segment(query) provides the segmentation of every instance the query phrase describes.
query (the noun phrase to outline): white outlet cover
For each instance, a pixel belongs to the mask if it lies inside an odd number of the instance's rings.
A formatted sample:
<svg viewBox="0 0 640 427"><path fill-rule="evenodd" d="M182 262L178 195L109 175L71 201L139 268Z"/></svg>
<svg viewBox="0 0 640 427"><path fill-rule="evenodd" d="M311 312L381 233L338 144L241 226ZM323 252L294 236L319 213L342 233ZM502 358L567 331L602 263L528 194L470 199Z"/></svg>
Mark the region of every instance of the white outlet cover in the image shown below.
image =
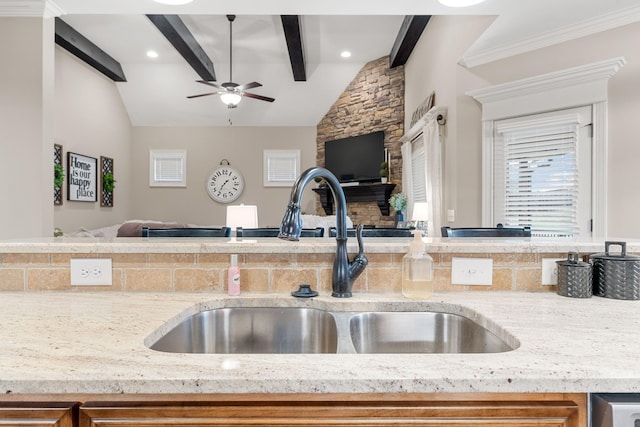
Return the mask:
<svg viewBox="0 0 640 427"><path fill-rule="evenodd" d="M490 258L470 258L452 257L451 278L451 283L461 285L479 285L490 286L492 283L492 272L493 260Z"/></svg>
<svg viewBox="0 0 640 427"><path fill-rule="evenodd" d="M566 258L542 258L542 285L557 285L557 265L556 261L566 260Z"/></svg>
<svg viewBox="0 0 640 427"><path fill-rule="evenodd" d="M104 259L93 258L85 259L72 259L70 261L70 277L72 286L82 286L86 285L91 286L97 286L112 285L112 261L110 258Z"/></svg>

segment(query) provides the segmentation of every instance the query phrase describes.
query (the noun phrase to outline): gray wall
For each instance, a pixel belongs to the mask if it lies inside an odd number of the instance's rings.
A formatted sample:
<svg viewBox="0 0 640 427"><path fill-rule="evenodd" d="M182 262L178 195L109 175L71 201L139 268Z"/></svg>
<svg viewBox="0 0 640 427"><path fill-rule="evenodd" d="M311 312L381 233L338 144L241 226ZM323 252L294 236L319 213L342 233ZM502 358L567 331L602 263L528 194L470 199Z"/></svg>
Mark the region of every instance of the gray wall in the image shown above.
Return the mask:
<svg viewBox="0 0 640 427"><path fill-rule="evenodd" d="M0 239L52 235L53 229L53 126L52 108L54 89L53 75L54 65L54 33L53 20L43 20L39 18L0 18L0 148L3 154L0 158L0 198L2 205L0 212Z"/></svg>
<svg viewBox="0 0 640 427"><path fill-rule="evenodd" d="M223 159L227 159L231 165L242 173L245 183L245 190L232 204L258 205L259 226L278 226L281 220L291 191L291 187L263 187L263 149L301 149L301 170L315 165L315 145L316 127L194 127L184 128L136 127L133 131L133 146L132 153L133 165L130 186L134 197L131 208L131 218L182 222L200 225L225 225L226 205L215 202L209 197L205 186L207 178ZM187 188L149 187L149 149L187 149ZM314 212L315 193L307 189L302 209L308 212Z"/></svg>
<svg viewBox="0 0 640 427"><path fill-rule="evenodd" d="M55 143L63 145L65 175L68 170L67 159L67 152L72 152L95 158L100 162L100 155L114 159L114 174L116 181L113 207L100 207L100 195L97 203L72 201L67 201L67 176L63 186L64 204L54 207L54 220L55 226L66 232L73 232L83 228L90 229L118 223L127 219L130 211L131 188L128 184L131 180L131 125L115 83L60 47L56 47L55 76L56 85L55 108ZM101 185L98 181L98 194Z"/></svg>

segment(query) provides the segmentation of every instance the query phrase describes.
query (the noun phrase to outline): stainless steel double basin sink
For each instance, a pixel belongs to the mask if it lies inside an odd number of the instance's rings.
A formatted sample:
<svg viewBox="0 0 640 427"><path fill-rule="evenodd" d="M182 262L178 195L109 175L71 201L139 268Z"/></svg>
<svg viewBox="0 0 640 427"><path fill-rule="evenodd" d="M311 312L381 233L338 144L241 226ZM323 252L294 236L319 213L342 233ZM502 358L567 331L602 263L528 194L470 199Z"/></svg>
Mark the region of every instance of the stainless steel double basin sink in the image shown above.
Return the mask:
<svg viewBox="0 0 640 427"><path fill-rule="evenodd" d="M303 307L235 307L213 309L196 313L182 321L149 346L153 350L175 353L255 354L340 353L496 353L514 350L518 345L516 339L503 330L492 332L481 324L461 315L443 312L401 311L342 312Z"/></svg>

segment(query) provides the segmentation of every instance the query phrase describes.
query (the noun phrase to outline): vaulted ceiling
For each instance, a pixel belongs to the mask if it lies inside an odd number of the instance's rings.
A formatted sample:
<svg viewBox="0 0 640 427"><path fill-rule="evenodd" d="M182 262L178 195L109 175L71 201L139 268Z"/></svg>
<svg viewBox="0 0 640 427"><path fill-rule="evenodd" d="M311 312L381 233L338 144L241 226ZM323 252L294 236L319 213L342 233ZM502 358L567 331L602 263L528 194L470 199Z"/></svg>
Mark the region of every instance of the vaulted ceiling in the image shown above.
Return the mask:
<svg viewBox="0 0 640 427"><path fill-rule="evenodd" d="M407 15L469 14L496 15L494 22L461 58L461 64L469 67L639 20L640 7L635 0L489 0L467 9L452 9L439 5L436 0L406 0L384 1L362 0L310 2L295 0L236 0L232 3L201 0L182 6L166 6L147 0L0 0L0 15L28 15L34 10L56 15L120 63L127 81L116 83L133 126L195 126L228 125L230 117L236 126L313 126L317 123L364 64L391 53L396 41L403 33L403 21ZM275 102L269 103L253 99L244 99L237 108L229 110L216 96L188 99L188 95L209 92L211 88L197 82L201 77L146 15L177 15L210 60L218 83L229 80L229 28L226 14L237 14L233 29L233 81L241 84L256 81L264 85L250 91L257 94L276 98ZM300 58L292 60L285 31L281 15L292 15L298 19L305 77L300 79ZM352 56L346 59L339 57L342 50L351 50ZM148 58L145 53L151 49L158 52L158 58Z"/></svg>

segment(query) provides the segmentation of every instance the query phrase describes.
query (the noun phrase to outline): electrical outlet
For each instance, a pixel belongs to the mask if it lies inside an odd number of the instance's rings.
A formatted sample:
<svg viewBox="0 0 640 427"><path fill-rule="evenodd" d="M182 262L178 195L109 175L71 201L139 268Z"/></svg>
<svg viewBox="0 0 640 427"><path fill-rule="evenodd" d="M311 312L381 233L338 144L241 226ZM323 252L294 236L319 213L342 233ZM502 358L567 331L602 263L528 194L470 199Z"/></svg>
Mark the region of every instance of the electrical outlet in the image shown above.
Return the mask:
<svg viewBox="0 0 640 427"><path fill-rule="evenodd" d="M493 260L490 258L464 258L452 257L451 278L451 284L474 285L492 285L492 266Z"/></svg>
<svg viewBox="0 0 640 427"><path fill-rule="evenodd" d="M103 259L91 258L93 259L70 259L70 267L71 285L75 286L90 285L112 285L112 262L111 258Z"/></svg>
<svg viewBox="0 0 640 427"><path fill-rule="evenodd" d="M566 258L543 258L542 261L542 285L557 285L557 266L556 261L566 260Z"/></svg>
<svg viewBox="0 0 640 427"><path fill-rule="evenodd" d="M447 212L447 221L451 223L455 222L455 210L453 209L448 209Z"/></svg>

